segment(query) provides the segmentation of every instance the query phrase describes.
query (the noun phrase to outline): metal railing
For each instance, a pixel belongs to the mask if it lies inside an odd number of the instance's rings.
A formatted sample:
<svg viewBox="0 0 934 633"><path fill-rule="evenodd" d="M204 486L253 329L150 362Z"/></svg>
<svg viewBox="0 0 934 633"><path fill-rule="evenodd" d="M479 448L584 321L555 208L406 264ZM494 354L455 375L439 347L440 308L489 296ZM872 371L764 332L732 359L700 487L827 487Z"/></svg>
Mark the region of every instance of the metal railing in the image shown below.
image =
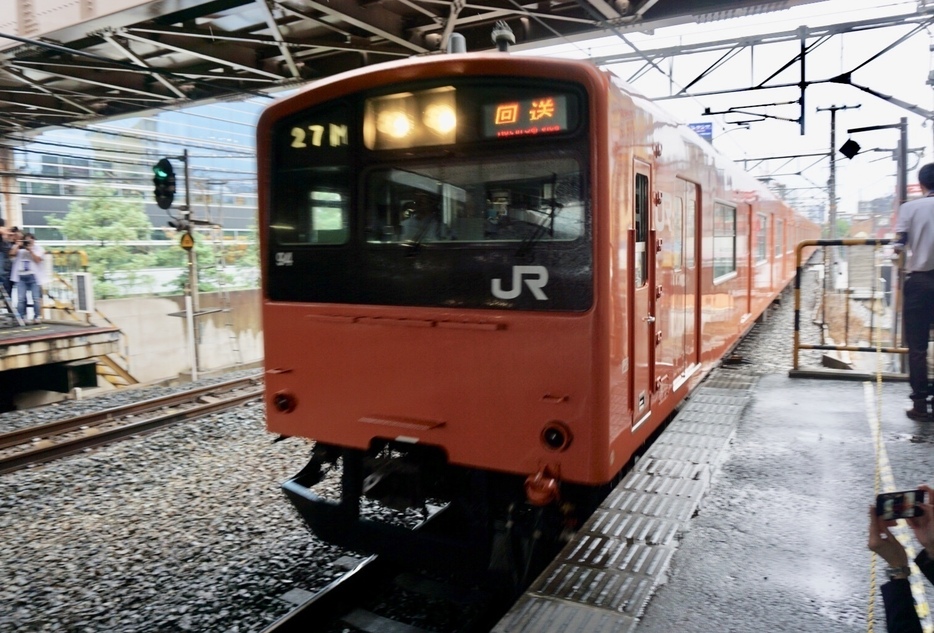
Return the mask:
<svg viewBox="0 0 934 633"><path fill-rule="evenodd" d="M832 352L885 354L890 367L898 363L899 371L878 372L886 379L905 380L904 360L908 350L899 344L901 292L903 276L900 261L893 263L891 255L882 250L892 241L886 238L845 238L801 241L796 248L796 273L794 289L794 331L792 376L822 376L864 379L874 372L860 370L849 361L824 355L822 361L825 366L818 370L812 369L805 370L800 367L800 352L805 349ZM819 305L811 321L820 326L820 343L804 343L801 339L801 285L804 274L803 265L804 251L812 247L823 248L823 278ZM852 249L871 247L871 255L854 256ZM861 268L861 276L855 273L854 268Z"/></svg>

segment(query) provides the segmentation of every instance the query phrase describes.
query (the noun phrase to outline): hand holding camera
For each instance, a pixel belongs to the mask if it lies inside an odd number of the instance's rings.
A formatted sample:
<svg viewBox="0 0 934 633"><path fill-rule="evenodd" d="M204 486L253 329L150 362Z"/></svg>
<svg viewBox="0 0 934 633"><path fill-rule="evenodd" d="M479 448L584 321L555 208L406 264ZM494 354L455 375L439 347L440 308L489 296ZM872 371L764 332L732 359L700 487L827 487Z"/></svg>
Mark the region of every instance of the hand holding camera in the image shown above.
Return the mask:
<svg viewBox="0 0 934 633"><path fill-rule="evenodd" d="M915 490L878 494L876 501L876 513L882 521L886 522L901 519L915 518L924 515L924 509L920 506L926 502L926 490L920 488Z"/></svg>

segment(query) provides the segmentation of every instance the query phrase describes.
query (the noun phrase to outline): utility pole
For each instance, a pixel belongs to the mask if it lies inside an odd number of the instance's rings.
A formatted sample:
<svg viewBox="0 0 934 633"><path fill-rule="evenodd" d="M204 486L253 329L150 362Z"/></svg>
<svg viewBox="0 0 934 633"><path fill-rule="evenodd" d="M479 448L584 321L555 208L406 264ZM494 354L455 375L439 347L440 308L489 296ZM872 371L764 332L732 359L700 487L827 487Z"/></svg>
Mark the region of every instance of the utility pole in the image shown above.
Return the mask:
<svg viewBox="0 0 934 633"><path fill-rule="evenodd" d="M817 108L817 112L828 111L831 113L831 126L830 149L829 156L830 160L829 193L829 239L836 239L837 204L836 185L836 115L837 111L851 109L857 109L861 107L861 104L853 106L839 106L833 105L828 108Z"/></svg>

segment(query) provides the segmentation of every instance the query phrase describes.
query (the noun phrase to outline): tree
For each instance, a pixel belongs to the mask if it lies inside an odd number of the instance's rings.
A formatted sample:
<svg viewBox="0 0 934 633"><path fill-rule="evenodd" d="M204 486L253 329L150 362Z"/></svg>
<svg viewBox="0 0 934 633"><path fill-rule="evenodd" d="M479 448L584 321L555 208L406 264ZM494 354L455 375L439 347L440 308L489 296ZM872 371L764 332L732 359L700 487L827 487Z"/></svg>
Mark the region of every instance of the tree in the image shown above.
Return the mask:
<svg viewBox="0 0 934 633"><path fill-rule="evenodd" d="M153 259L142 245L132 243L151 240L152 225L143 209L143 202L117 197L117 191L109 187L97 185L89 189L90 199L70 203L68 214L63 218L49 216L45 218L49 225L58 227L66 240L95 242L81 247L87 252L89 263L88 267L95 279L95 294L102 299L123 295L124 289L144 280L134 273L152 264Z"/></svg>

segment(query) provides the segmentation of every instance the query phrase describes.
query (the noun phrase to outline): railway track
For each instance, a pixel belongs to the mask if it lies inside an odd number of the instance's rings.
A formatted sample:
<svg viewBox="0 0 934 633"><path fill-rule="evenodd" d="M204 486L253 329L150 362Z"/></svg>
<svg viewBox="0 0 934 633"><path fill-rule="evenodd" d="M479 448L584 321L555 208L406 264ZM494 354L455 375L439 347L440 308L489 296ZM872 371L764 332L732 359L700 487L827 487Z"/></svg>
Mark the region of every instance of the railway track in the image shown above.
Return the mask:
<svg viewBox="0 0 934 633"><path fill-rule="evenodd" d="M83 451L128 437L147 433L175 423L231 408L250 400L263 397L262 378L258 375L241 378L192 389L178 393L32 427L28 427L0 435L0 474L9 472Z"/></svg>
<svg viewBox="0 0 934 633"><path fill-rule="evenodd" d="M484 633L490 630L508 608L510 600L490 589L456 576L444 577L408 568L374 555L360 562L351 570L265 629L261 633L344 633L348 632L379 633L428 633L432 631L445 631L449 633ZM436 531L444 513L443 508L417 528Z"/></svg>

